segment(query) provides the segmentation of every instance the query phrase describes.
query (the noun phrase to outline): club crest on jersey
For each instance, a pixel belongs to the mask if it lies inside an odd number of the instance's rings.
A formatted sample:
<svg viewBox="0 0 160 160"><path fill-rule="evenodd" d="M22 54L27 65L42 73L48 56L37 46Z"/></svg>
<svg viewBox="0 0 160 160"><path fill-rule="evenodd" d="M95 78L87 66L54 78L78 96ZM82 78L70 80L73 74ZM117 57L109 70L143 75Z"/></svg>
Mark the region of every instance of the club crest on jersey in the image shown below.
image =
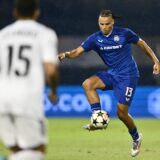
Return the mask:
<svg viewBox="0 0 160 160"><path fill-rule="evenodd" d="M114 41L116 41L116 42L120 40L119 36L117 35L114 36Z"/></svg>

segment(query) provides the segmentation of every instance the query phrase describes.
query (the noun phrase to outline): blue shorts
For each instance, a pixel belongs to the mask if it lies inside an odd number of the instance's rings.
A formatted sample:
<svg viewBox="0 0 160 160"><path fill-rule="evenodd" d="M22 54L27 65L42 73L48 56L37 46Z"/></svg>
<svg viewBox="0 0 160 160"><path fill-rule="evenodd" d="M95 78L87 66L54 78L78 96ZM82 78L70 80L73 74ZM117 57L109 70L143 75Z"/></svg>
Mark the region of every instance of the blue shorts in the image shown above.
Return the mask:
<svg viewBox="0 0 160 160"><path fill-rule="evenodd" d="M105 85L106 86L104 90L113 90L116 97L118 101L118 103L127 105L128 107L131 104L135 91L138 81L139 78L137 77L122 77L109 74L107 71L101 71L103 72L99 72L95 75L97 76L102 80Z"/></svg>

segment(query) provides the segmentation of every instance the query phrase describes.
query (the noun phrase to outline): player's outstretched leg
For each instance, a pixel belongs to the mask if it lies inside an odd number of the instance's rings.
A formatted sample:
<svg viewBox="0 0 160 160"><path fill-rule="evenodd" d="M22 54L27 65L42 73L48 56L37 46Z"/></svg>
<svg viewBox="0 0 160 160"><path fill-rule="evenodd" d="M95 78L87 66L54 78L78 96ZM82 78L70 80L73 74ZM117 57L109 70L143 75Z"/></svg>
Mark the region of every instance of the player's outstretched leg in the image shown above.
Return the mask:
<svg viewBox="0 0 160 160"><path fill-rule="evenodd" d="M92 112L96 111L97 110L101 110L100 99L98 94L96 90L97 89L104 89L105 87L105 85L100 78L96 76L93 76L87 79L83 82L83 87L85 91L85 93L90 104ZM83 127L83 128L90 131L104 129L102 128L97 128L92 125L93 124L88 124L84 126Z"/></svg>
<svg viewBox="0 0 160 160"><path fill-rule="evenodd" d="M140 151L141 144L142 140L142 134L139 134L135 124L132 117L131 116L130 114L129 116L128 110L128 106L123 104L118 104L118 109L117 113L120 120L125 124L129 131L130 136L131 135L133 142L132 148L131 151L131 156L135 157L136 156L137 156Z"/></svg>

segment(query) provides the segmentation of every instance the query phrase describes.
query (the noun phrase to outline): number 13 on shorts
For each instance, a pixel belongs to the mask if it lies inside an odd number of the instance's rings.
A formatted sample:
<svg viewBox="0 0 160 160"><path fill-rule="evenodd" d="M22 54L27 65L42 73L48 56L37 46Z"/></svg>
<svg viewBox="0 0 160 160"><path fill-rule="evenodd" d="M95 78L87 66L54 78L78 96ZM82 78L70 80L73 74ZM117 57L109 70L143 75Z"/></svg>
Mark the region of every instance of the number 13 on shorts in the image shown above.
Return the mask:
<svg viewBox="0 0 160 160"><path fill-rule="evenodd" d="M125 93L126 99L125 97L126 102L130 102L132 98L133 94L133 88L129 87L126 87L126 92Z"/></svg>
<svg viewBox="0 0 160 160"><path fill-rule="evenodd" d="M128 97L132 97L133 92L133 88L129 87L126 87L126 91L125 96Z"/></svg>

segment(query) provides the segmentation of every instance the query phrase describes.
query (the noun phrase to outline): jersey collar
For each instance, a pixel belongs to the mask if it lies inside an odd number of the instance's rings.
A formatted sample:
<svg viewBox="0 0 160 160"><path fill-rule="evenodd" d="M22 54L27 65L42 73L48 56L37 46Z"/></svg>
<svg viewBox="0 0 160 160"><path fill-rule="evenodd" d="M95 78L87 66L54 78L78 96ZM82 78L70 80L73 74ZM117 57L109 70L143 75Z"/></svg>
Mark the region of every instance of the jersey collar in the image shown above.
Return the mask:
<svg viewBox="0 0 160 160"><path fill-rule="evenodd" d="M105 35L101 32L102 35L107 38L111 36L109 35L112 35L114 28L113 28L111 32L107 35Z"/></svg>

